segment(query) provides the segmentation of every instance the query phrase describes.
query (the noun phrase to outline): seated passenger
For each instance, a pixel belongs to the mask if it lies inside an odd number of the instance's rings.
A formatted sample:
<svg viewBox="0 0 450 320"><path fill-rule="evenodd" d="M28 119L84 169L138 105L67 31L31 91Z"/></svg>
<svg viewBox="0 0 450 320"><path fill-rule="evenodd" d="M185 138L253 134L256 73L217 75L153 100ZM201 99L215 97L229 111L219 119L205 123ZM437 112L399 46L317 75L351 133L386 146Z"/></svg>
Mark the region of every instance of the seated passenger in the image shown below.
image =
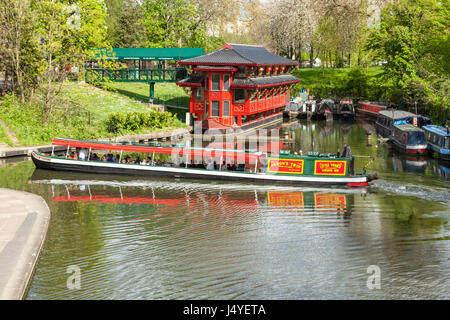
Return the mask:
<svg viewBox="0 0 450 320"><path fill-rule="evenodd" d="M224 170L227 170L227 165L225 161L223 161L221 168L222 172Z"/></svg>
<svg viewBox="0 0 450 320"><path fill-rule="evenodd" d="M112 154L108 154L107 161L108 162L114 162L114 158Z"/></svg>
<svg viewBox="0 0 450 320"><path fill-rule="evenodd" d="M84 161L86 160L87 156L86 150L83 147L79 152L79 154L78 159Z"/></svg>
<svg viewBox="0 0 450 320"><path fill-rule="evenodd" d="M118 153L115 158L115 162L118 163L122 162L120 160L120 156Z"/></svg>
<svg viewBox="0 0 450 320"><path fill-rule="evenodd" d="M206 169L209 170L215 170L215 162L213 162L212 160L207 164Z"/></svg>
<svg viewBox="0 0 450 320"><path fill-rule="evenodd" d="M237 168L235 164L233 163L231 167L232 172L233 171L236 171Z"/></svg>
<svg viewBox="0 0 450 320"><path fill-rule="evenodd" d="M95 161L99 161L100 159L96 153L94 153L91 157L91 159L89 160Z"/></svg>
<svg viewBox="0 0 450 320"><path fill-rule="evenodd" d="M135 162L133 163L137 164L141 164L139 163L141 162L139 156L137 156Z"/></svg>
<svg viewBox="0 0 450 320"><path fill-rule="evenodd" d="M143 165L147 165L147 160L145 159L144 158L140 164Z"/></svg>
<svg viewBox="0 0 450 320"><path fill-rule="evenodd" d="M103 162L106 162L107 160L106 155L104 155L101 157L101 161Z"/></svg>

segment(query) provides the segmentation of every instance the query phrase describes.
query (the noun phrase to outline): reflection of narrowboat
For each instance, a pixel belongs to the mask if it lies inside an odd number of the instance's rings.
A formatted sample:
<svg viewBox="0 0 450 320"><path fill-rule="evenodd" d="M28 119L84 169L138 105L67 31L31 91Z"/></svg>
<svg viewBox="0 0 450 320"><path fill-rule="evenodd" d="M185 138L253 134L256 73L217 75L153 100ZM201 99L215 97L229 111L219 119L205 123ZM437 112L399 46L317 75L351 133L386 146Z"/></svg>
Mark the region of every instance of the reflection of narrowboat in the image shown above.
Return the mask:
<svg viewBox="0 0 450 320"><path fill-rule="evenodd" d="M336 118L346 120L350 120L354 119L355 113L354 109L353 100L351 99L340 99L338 104L336 104L336 108L335 115Z"/></svg>
<svg viewBox="0 0 450 320"><path fill-rule="evenodd" d="M393 135L391 139L395 147L399 150L405 153L410 154L414 154L421 155L427 153L427 142L425 136L424 131L410 124L403 124L401 125L394 126Z"/></svg>
<svg viewBox="0 0 450 320"><path fill-rule="evenodd" d="M392 157L393 168L394 172L411 172L424 174L426 169L427 163L426 159L423 157L407 157L398 155Z"/></svg>
<svg viewBox="0 0 450 320"><path fill-rule="evenodd" d="M339 213L347 213L347 206L348 202L346 194L323 192L313 192L311 191L301 192L268 191L267 196L268 205L272 207L284 207L297 208L303 211L312 211L311 209L318 212L329 212L331 211Z"/></svg>
<svg viewBox="0 0 450 320"><path fill-rule="evenodd" d="M440 159L450 161L450 136L449 127L445 128L441 126L433 125L427 125L422 127L425 133L426 138L428 143L428 149L431 154L436 154Z"/></svg>
<svg viewBox="0 0 450 320"><path fill-rule="evenodd" d="M369 120L376 120L380 111L385 111L388 107L384 105L381 105L375 102L363 101L359 101L355 111L356 111L356 115L367 118Z"/></svg>
<svg viewBox="0 0 450 320"><path fill-rule="evenodd" d="M324 185L367 186L369 181L376 179L376 175L354 174L354 158L337 158L328 154L320 155L316 153L306 156L293 156L287 153L275 156L238 150L210 149L187 147L158 147L140 144L108 143L104 142L57 138L53 140L53 145L62 145L67 146L67 155L44 155L36 152L32 152L32 159L37 168L54 170L93 173L165 176L179 178L189 178L198 179L258 182L263 183L307 185ZM82 148L89 151L86 159L90 159L92 150L103 150L117 153L118 162L108 162L89 160L78 160L68 158L70 148ZM143 158L148 154L149 164L121 163L123 151L143 154ZM155 154L169 155L173 158L171 162L156 165L154 161ZM199 168L194 162L196 158L201 161L208 159L208 166ZM235 164L231 170L224 170L221 165L223 161ZM219 165L209 167L213 160ZM111 154L111 160L115 156Z"/></svg>

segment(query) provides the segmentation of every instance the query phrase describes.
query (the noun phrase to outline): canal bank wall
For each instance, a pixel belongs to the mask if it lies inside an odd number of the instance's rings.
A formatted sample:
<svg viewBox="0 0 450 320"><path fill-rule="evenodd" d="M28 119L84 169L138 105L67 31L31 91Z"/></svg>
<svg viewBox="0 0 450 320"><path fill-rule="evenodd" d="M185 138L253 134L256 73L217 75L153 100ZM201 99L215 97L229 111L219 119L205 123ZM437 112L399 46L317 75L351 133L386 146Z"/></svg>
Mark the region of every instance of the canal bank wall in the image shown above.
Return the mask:
<svg viewBox="0 0 450 320"><path fill-rule="evenodd" d="M25 298L30 283L46 236L50 218L50 211L45 201L42 197L26 192L0 188L0 300L19 300Z"/></svg>

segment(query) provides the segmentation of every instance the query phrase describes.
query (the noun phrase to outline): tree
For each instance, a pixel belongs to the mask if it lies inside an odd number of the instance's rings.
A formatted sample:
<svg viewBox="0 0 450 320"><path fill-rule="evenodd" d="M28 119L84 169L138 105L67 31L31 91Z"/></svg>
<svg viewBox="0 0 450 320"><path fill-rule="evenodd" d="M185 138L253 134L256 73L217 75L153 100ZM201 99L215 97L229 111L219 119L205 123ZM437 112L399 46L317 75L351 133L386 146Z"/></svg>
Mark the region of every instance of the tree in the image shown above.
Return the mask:
<svg viewBox="0 0 450 320"><path fill-rule="evenodd" d="M107 9L108 19L106 19L107 29L107 37L112 47L143 47L146 43L146 31L144 23L144 12L140 3L132 0L124 1L126 0L106 0L105 2Z"/></svg>
<svg viewBox="0 0 450 320"><path fill-rule="evenodd" d="M38 23L37 33L41 35L41 41L44 58L43 63L45 70L43 74L44 81L45 101L43 109L44 121L46 121L52 110L54 97L60 92L63 80L65 79L71 66L75 65L82 66L90 54L90 48L102 47L106 45L105 39L106 33L105 23L106 11L103 3L96 0L81 0L75 1L53 0L34 0L32 4L33 13L36 15ZM54 86L55 82L59 85Z"/></svg>
<svg viewBox="0 0 450 320"><path fill-rule="evenodd" d="M395 3L388 4L383 11L381 17L380 28L372 31L368 44L368 49L375 50L380 58L387 59L387 63L384 68L384 78L391 83L391 92L399 88L403 93L403 98L411 107L416 102L432 105L448 115L448 100L450 85L449 79L450 67L448 63L450 56L449 25L448 21L449 11L449 2L434 0L401 0Z"/></svg>
<svg viewBox="0 0 450 320"><path fill-rule="evenodd" d="M8 75L11 74L13 87L18 89L20 97L22 103L26 101L27 88L33 90L37 85L37 76L40 71L39 44L38 40L34 35L36 25L36 21L30 9L30 5L29 1L17 0L2 0L0 3L0 23L2 27L0 30L0 55L5 76L5 86L8 81Z"/></svg>
<svg viewBox="0 0 450 320"><path fill-rule="evenodd" d="M143 3L144 17L144 22L147 32L147 45L150 47L183 47L181 46L202 47L206 40L206 32L201 23L199 23L199 10L192 1L186 0L148 0Z"/></svg>

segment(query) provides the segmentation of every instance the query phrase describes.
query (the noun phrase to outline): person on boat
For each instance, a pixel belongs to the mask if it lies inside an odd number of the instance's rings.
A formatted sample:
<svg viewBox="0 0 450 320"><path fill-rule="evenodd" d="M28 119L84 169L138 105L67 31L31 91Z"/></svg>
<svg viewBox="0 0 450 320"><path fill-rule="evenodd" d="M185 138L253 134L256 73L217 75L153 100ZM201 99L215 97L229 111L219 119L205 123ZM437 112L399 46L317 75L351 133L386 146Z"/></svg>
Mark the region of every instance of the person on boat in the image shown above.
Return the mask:
<svg viewBox="0 0 450 320"><path fill-rule="evenodd" d="M226 161L223 161L222 165L220 169L221 169L221 171L227 170L227 166Z"/></svg>
<svg viewBox="0 0 450 320"><path fill-rule="evenodd" d="M343 146L343 150L342 157L347 158L352 158L352 151L350 147L347 143L344 143Z"/></svg>
<svg viewBox="0 0 450 320"><path fill-rule="evenodd" d="M70 158L76 160L78 160L77 154L75 152L71 152Z"/></svg>
<svg viewBox="0 0 450 320"><path fill-rule="evenodd" d="M134 164L140 164L141 161L140 160L139 156L137 156L135 161Z"/></svg>
<svg viewBox="0 0 450 320"><path fill-rule="evenodd" d="M91 157L91 159L89 160L95 161L99 161L100 159L97 154L98 153L94 153Z"/></svg>
<svg viewBox="0 0 450 320"><path fill-rule="evenodd" d="M115 162L114 159L114 158L112 154L108 154L107 162Z"/></svg>
<svg viewBox="0 0 450 320"><path fill-rule="evenodd" d="M121 161L120 158L120 156L118 153L115 158L115 162L118 163L122 162Z"/></svg>
<svg viewBox="0 0 450 320"><path fill-rule="evenodd" d="M237 168L234 162L233 163L231 166L231 170L233 171L236 171Z"/></svg>
<svg viewBox="0 0 450 320"><path fill-rule="evenodd" d="M145 159L144 158L140 164L143 165L147 165L147 160Z"/></svg>
<svg viewBox="0 0 450 320"><path fill-rule="evenodd" d="M87 156L86 149L82 148L79 152L78 159L84 161L86 160Z"/></svg>
<svg viewBox="0 0 450 320"><path fill-rule="evenodd" d="M104 155L101 157L101 161L103 162L106 162L107 160L106 155Z"/></svg>
<svg viewBox="0 0 450 320"><path fill-rule="evenodd" d="M211 158L210 160L206 167L207 170L215 170L215 164L212 160Z"/></svg>

